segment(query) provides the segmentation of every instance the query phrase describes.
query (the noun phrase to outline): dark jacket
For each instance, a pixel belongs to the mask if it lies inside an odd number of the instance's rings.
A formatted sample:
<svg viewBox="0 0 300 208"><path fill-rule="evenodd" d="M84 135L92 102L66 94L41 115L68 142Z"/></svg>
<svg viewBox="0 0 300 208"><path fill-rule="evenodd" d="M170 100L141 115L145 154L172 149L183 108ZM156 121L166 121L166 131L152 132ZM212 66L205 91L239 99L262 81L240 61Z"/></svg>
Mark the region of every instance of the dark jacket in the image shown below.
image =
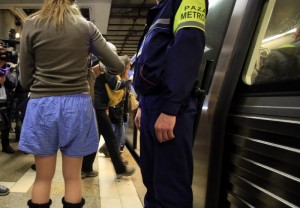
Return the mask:
<svg viewBox="0 0 300 208"><path fill-rule="evenodd" d="M17 74L11 69L6 76L6 79L4 83L6 94L7 98L5 102L7 102L7 106L11 106L13 101L14 91L17 85L18 80L17 79ZM1 84L0 87L2 87Z"/></svg>
<svg viewBox="0 0 300 208"><path fill-rule="evenodd" d="M16 86L17 82L17 77L15 73L14 72L10 72L6 75L6 79L4 83L6 95L7 96L6 100L0 100L0 111L1 115L2 115L0 120L1 124L0 123L1 131L10 128L10 116L13 103L13 100L14 90ZM1 84L0 87L3 87Z"/></svg>
<svg viewBox="0 0 300 208"><path fill-rule="evenodd" d="M181 106L190 99L191 93L195 82L197 78L205 43L204 29L207 4L207 1L185 1L185 3L191 4L202 5L206 3L206 6L190 6L186 13L182 12L181 6L182 0L164 0L150 10L148 14L145 30L140 42L135 67L134 80L133 84L136 92L141 96L140 105L143 105L143 96L151 94L156 95L160 95L162 103L161 108L161 112L173 115L177 114ZM176 12L180 11L181 17L185 18L190 21L176 25ZM189 19L190 14L196 14L196 18L201 17L202 25L197 22ZM195 11L190 11L192 7Z"/></svg>
<svg viewBox="0 0 300 208"><path fill-rule="evenodd" d="M101 109L103 110L108 109L108 104L109 100L105 86L105 83L108 83L109 87L114 90L117 90L122 89L126 87L127 81L123 80L119 80L119 83L116 75L113 75L106 73L98 76L95 81L94 89L95 109Z"/></svg>

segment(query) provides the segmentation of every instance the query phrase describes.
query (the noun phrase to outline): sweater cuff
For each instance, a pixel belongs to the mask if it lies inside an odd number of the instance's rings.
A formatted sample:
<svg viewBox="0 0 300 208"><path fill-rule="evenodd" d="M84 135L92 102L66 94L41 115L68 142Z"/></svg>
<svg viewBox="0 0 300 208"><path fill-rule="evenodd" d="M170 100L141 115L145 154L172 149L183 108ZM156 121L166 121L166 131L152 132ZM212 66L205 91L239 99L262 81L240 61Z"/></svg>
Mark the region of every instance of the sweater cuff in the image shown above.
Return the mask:
<svg viewBox="0 0 300 208"><path fill-rule="evenodd" d="M163 101L161 109L161 112L169 115L173 115L176 116L178 112L181 105L180 103L176 103L168 101Z"/></svg>

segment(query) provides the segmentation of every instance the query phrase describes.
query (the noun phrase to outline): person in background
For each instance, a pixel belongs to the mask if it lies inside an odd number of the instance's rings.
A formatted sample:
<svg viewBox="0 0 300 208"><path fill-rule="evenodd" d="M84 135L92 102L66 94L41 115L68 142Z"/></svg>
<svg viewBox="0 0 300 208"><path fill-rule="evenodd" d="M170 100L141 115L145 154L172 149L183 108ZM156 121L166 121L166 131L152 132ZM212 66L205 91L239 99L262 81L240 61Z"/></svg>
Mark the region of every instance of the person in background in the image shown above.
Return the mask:
<svg viewBox="0 0 300 208"><path fill-rule="evenodd" d="M193 201L192 183L193 177L193 156L192 152L193 140L193 130L194 118L197 111L196 100L192 94L198 74L205 45L205 34L204 36L206 14L208 6L208 1L202 0L195 1L185 0L156 0L157 4L148 13L144 34L139 45L135 68L133 84L136 92L140 95L139 106L135 119L136 126L140 131L140 166L144 185L147 189L144 200L144 208L160 207L169 208L193 208ZM174 157L175 153L180 157Z"/></svg>
<svg viewBox="0 0 300 208"><path fill-rule="evenodd" d="M9 111L12 92L15 88L17 84L17 77L15 73L10 73L10 69L6 63L5 58L5 50L1 44L0 46L1 53L0 66L0 100L1 126L1 137L2 151L9 154L14 154L15 150L10 146L9 141L9 133L11 125L10 126Z"/></svg>
<svg viewBox="0 0 300 208"><path fill-rule="evenodd" d="M26 110L27 103L29 99L28 94L29 93L25 91L19 82L18 82L17 86L15 90L15 96L17 100L16 107L15 124L15 135L16 141L19 141L23 122Z"/></svg>
<svg viewBox="0 0 300 208"><path fill-rule="evenodd" d="M27 106L19 143L19 149L23 151L34 155L36 167L36 175L31 194L31 198L27 203L30 208L50 207L52 201L50 197L52 180L54 176L58 149L62 154L62 170L65 186L62 201L64 208L81 208L85 203L82 193L81 180L81 169L83 157L97 151L99 143L99 138L93 105L87 80L88 73L87 58L90 53L96 55L105 64L107 73L120 74L124 69L124 65L117 54L108 45L105 39L93 23L84 18L74 0L45 0L41 9L27 18L24 22L20 45L20 80L22 87L30 92L30 97Z"/></svg>
<svg viewBox="0 0 300 208"><path fill-rule="evenodd" d="M98 171L97 171L93 169L93 165L97 152L97 151L83 157L82 167L81 170L81 178L84 179L90 177L96 177L99 175ZM90 92L94 105L94 88L95 80L99 75L103 73L103 72L101 69L100 65L97 65L92 67L88 67L92 69L89 71L88 80L90 88Z"/></svg>
<svg viewBox="0 0 300 208"><path fill-rule="evenodd" d="M125 163L122 158L119 154L116 135L114 134L112 126L110 119L108 115L108 104L109 100L105 86L105 83L108 83L109 87L115 90L122 89L126 87L126 82L123 80L118 80L117 76L103 73L102 69L106 67L101 62L92 67L92 70L95 75L96 79L93 83L94 87L93 93L94 95L94 106L96 110L97 120L99 132L103 137L106 143L100 147L99 153L105 153L105 156L110 157L109 155L112 154L111 159L117 174L117 178L121 178L123 176L129 176L133 174L135 170L132 166L125 166ZM82 171L82 179L90 177L94 177L98 176L98 171L93 170L93 165L97 152L95 152L89 155L88 155L83 158ZM116 52L116 47L112 43L108 42L109 47ZM123 61L124 61L124 57L121 57Z"/></svg>
<svg viewBox="0 0 300 208"><path fill-rule="evenodd" d="M285 44L278 48L271 50L269 54L265 57L261 58L261 64L259 64L252 75L251 80L252 84L262 84L276 82L281 82L288 81L299 80L300 76L300 23L293 35L294 40L290 43Z"/></svg>
<svg viewBox="0 0 300 208"><path fill-rule="evenodd" d="M83 162L81 172L82 170L81 178L83 179L91 177L97 177L99 173L95 170L93 168L93 164L95 160L96 154L97 152L90 154L83 157ZM91 75L90 77L90 81L89 79L90 87L94 87L95 85L95 79L99 76L103 74L101 68L105 68L103 64L99 63L91 68L92 77ZM104 145L101 146L101 150L100 152L105 154L105 156L109 157L109 151L107 147L104 142ZM119 142L118 134L115 134L116 138L115 145L117 150L118 150ZM125 86L125 82L121 81L119 85L120 89L124 87ZM113 158L114 164L118 165L118 158ZM113 79L111 84L115 87L117 82ZM121 160L125 164L129 163L120 156ZM92 97L93 95L94 97L94 89L90 89ZM115 45L113 45L109 43L114 51L115 50L116 50L114 46ZM118 112L121 114L115 116L121 116L122 118L122 112ZM115 78L116 76L107 75L110 77ZM113 122L110 117L110 119L112 123L112 127L114 127ZM120 58L124 61L124 55ZM113 138L112 139L107 142L115 141L113 139ZM125 66L125 70L121 73L124 74L124 71L126 71L126 67ZM103 130L106 132L107 130L108 129ZM113 129L115 133L115 129L113 128ZM103 134L106 135L106 133ZM126 61L125 64L126 66Z"/></svg>
<svg viewBox="0 0 300 208"><path fill-rule="evenodd" d="M116 106L110 106L109 109L109 116L112 124L113 130L116 136L117 140L117 150L121 152L121 148L124 148L125 142L124 138L125 136L125 130L124 121L128 122L127 121L127 103L128 95L130 88L129 84L130 85L131 81L127 83L128 79L128 75L130 67L130 58L126 55L122 57L125 63L125 69L121 75L120 75L122 80L124 80L127 84L124 89L125 92L122 101ZM123 162L124 160L126 164L126 162L124 159Z"/></svg>
<svg viewBox="0 0 300 208"><path fill-rule="evenodd" d="M94 105L94 86L96 78L97 77L102 73L103 73L101 67L100 69L99 65L95 66L99 61L93 54L90 54L88 60L88 65L89 71L87 79L89 84L91 97Z"/></svg>
<svg viewBox="0 0 300 208"><path fill-rule="evenodd" d="M2 69L5 65L5 58L6 58L5 54L5 50L1 44L0 47L0 66ZM9 194L10 192L9 188L6 187L2 185L0 185L0 196L5 196Z"/></svg>
<svg viewBox="0 0 300 208"><path fill-rule="evenodd" d="M13 97L15 102L15 111L13 119L15 120L15 138L17 142L18 140L19 142L22 125L23 120L25 115L27 103L29 99L28 95L29 95L27 91L24 90L20 83L20 80L18 79L16 87L14 90ZM15 68L15 71L18 78L19 76L19 64L17 64Z"/></svg>
<svg viewBox="0 0 300 208"><path fill-rule="evenodd" d="M123 121L124 131L123 136L121 140L120 147L120 153L123 153L125 146L127 138L128 132L128 125L129 117L130 111L129 113L128 107L126 104L128 104L128 101L125 105L125 109L127 109L124 114ZM132 85L133 79L134 70L134 66L136 55L136 54L131 58L130 63L130 69L128 70L127 79L131 80L131 82L128 89L127 88L127 93L132 93L135 97L136 98L136 94ZM133 116L135 116L136 110L133 111ZM128 95L130 94L127 94L127 98L128 100ZM138 106L138 102L136 99L136 101Z"/></svg>
<svg viewBox="0 0 300 208"><path fill-rule="evenodd" d="M125 165L121 158L117 143L117 139L112 127L112 125L108 115L108 108L109 98L105 86L106 82L110 88L114 90L124 89L128 83L126 81L117 79L117 76L110 75L105 73L97 77L95 83L94 91L95 97L95 106L98 128L100 135L102 135L105 141L107 153L111 158L118 180L124 176L129 176L133 175L135 171L134 167L127 165ZM112 44L109 46L116 52L116 47ZM106 65L103 66L100 62L100 67L106 67ZM100 147L99 151L101 154L102 150Z"/></svg>

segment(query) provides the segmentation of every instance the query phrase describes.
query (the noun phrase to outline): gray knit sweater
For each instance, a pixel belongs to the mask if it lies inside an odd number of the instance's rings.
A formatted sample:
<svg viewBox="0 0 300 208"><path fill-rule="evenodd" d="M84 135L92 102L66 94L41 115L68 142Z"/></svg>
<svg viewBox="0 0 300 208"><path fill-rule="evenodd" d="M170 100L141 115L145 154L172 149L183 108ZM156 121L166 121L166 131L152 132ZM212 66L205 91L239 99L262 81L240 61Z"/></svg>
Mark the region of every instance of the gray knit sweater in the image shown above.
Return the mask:
<svg viewBox="0 0 300 208"><path fill-rule="evenodd" d="M64 29L56 29L52 24L48 27L44 26L37 27L32 19L25 21L22 33L20 47L20 78L21 84L26 90L30 90L31 94L31 98L60 95L89 93L89 88L87 80L88 73L87 64L87 57L90 52L97 56L106 67L109 72L113 74L120 74L124 69L124 65L117 55L106 43L105 39L93 23L86 20L79 15L76 19L76 23L66 20Z"/></svg>

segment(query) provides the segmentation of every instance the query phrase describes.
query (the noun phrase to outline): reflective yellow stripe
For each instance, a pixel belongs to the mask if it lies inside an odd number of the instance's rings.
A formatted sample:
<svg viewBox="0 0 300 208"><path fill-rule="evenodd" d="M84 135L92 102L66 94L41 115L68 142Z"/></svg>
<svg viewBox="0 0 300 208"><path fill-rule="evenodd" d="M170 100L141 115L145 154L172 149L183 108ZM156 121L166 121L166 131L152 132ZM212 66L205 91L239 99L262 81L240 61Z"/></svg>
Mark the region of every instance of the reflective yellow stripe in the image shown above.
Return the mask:
<svg viewBox="0 0 300 208"><path fill-rule="evenodd" d="M287 45L283 45L278 48L294 48L295 46L291 44L285 44Z"/></svg>
<svg viewBox="0 0 300 208"><path fill-rule="evenodd" d="M175 16L173 28L173 32L175 33L180 29L187 27L191 27L200 29L204 31L205 31L206 8L205 1L206 0L182 0L182 1L179 7Z"/></svg>

